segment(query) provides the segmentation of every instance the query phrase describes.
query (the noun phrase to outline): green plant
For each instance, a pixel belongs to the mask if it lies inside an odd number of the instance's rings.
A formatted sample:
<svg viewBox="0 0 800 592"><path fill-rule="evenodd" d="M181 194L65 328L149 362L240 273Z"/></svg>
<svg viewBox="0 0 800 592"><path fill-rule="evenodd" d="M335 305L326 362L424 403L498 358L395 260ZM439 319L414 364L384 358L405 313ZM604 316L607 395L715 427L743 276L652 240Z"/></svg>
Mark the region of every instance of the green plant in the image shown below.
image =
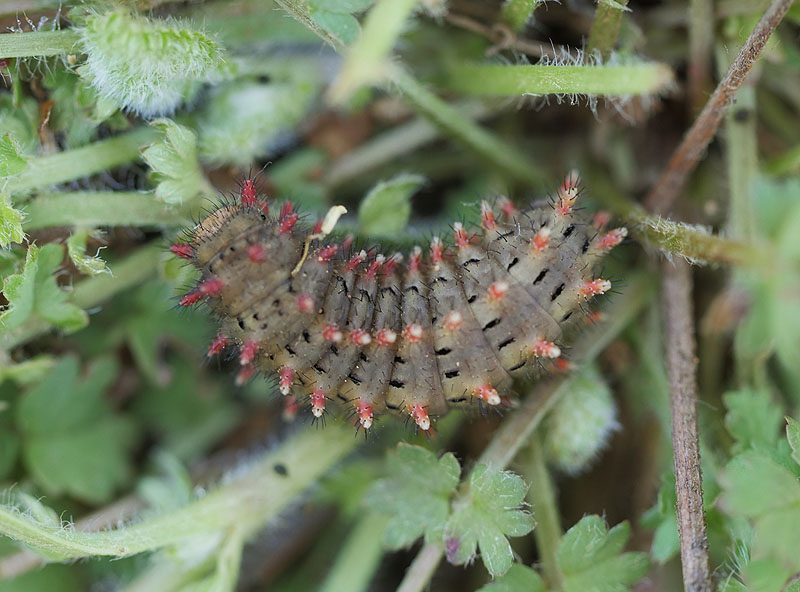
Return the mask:
<svg viewBox="0 0 800 592"><path fill-rule="evenodd" d="M589 27L569 3L556 8L535 0L500 0L481 4L419 0L211 0L200 3L68 3L57 13L49 2L33 3L24 20L11 5L0 6L0 16L15 29L0 36L0 382L0 576L0 590L82 590L113 581L125 590L367 590L479 589L484 592L628 591L645 577L671 591L682 578L688 590L784 592L799 589L800 484L798 254L800 72L794 31L800 16L789 0L690 2L666 1L658 8L623 1L599 0ZM428 440L401 425L379 425L365 442L340 418L319 429L299 423L288 436L281 425L298 413L291 400L274 406L276 385L255 379L236 388L229 363L202 364L215 331L206 315L175 309L177 298L196 278L166 247L213 202L242 194L245 180L278 201L292 200L314 219L341 203L352 212L336 225L366 247L379 239L403 249L427 241L453 221L478 222L477 201L493 196L510 212L575 167L581 170L588 188L582 207L624 221L632 238L606 266L620 292L578 328L567 362L546 378L515 385L522 395L498 417L447 416ZM680 144L668 130L684 130L686 112L699 113ZM659 291L653 261L662 265ZM722 125L722 143L709 146Z"/></svg>

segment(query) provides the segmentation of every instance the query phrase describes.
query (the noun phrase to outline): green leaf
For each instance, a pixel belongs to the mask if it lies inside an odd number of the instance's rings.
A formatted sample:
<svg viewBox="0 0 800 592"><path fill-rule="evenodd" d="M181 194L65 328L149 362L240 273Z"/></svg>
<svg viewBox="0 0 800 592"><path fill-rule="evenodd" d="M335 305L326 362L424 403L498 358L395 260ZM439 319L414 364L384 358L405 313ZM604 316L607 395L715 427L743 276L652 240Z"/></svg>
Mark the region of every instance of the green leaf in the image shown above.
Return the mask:
<svg viewBox="0 0 800 592"><path fill-rule="evenodd" d="M492 582L480 588L477 592L547 592L543 581L536 571L529 567L516 563L514 563L505 574Z"/></svg>
<svg viewBox="0 0 800 592"><path fill-rule="evenodd" d="M27 166L27 160L21 153L20 149L10 133L5 133L0 139L0 177L7 177L14 176L22 172Z"/></svg>
<svg viewBox="0 0 800 592"><path fill-rule="evenodd" d="M308 13L312 20L320 27L346 45L353 43L360 33L360 26L357 19L352 15L365 11L375 0L308 0Z"/></svg>
<svg viewBox="0 0 800 592"><path fill-rule="evenodd" d="M22 226L22 221L24 217L23 213L13 207L9 196L5 194L0 194L0 247L6 247L13 243L20 243L24 240L25 236Z"/></svg>
<svg viewBox="0 0 800 592"><path fill-rule="evenodd" d="M783 466L765 453L758 451L746 451L732 459L725 468L721 480L723 487L722 507L733 516L746 518L753 523L755 533L752 545L752 551L755 558L775 557L788 565L800 570L800 559L796 552L797 533L800 529L800 481L787 467Z"/></svg>
<svg viewBox="0 0 800 592"><path fill-rule="evenodd" d="M20 399L17 410L17 423L23 434L23 457L33 479L52 495L66 493L91 503L100 503L109 500L113 493L130 478L131 470L127 453L134 440L134 426L125 418L111 413L104 399L104 392L117 376L117 365L112 359L101 359L92 364L86 376L81 377L77 359L71 355L62 359L39 384L32 388Z"/></svg>
<svg viewBox="0 0 800 592"><path fill-rule="evenodd" d="M360 27L357 19L350 14L344 13L333 12L329 10L310 8L309 13L312 19L317 25L343 43L348 45L354 42L360 31Z"/></svg>
<svg viewBox="0 0 800 592"><path fill-rule="evenodd" d="M396 449L390 452L387 461L389 475L377 483L367 495L367 503L377 511L389 515L390 520L385 532L384 541L389 548L396 549L407 547L423 534L427 542L440 539L449 511L450 499L459 482L460 466L454 455L449 452L438 459L433 453L423 448L401 443Z"/></svg>
<svg viewBox="0 0 800 592"><path fill-rule="evenodd" d="M86 256L86 246L89 235L88 230L80 230L72 234L67 241L67 251L69 256L79 271L88 275L96 275L104 273L110 274L112 272L108 268L105 261L98 256Z"/></svg>
<svg viewBox="0 0 800 592"><path fill-rule="evenodd" d="M164 133L163 137L146 148L142 154L142 158L152 170L152 176L158 184L155 191L156 197L167 203L178 204L191 200L206 189L207 183L200 168L197 156L197 138L193 131L168 119L159 119L150 123Z"/></svg>
<svg viewBox="0 0 800 592"><path fill-rule="evenodd" d="M557 551L557 561L564 578L564 592L626 592L629 587L644 576L648 568L647 557L641 553L626 553L622 551L630 536L630 527L625 521L609 530L601 516L591 515L583 518L564 535Z"/></svg>
<svg viewBox="0 0 800 592"><path fill-rule="evenodd" d="M506 573L513 563L513 553L507 537L518 537L529 533L534 528L534 521L530 513L521 508L528 487L521 477L507 471L499 471L480 464L470 474L468 494L454 502L453 513L445 527L445 545L448 561L455 564L465 564L471 560L479 548L483 563L494 578Z"/></svg>
<svg viewBox="0 0 800 592"><path fill-rule="evenodd" d="M407 225L411 214L411 196L426 182L422 176L403 174L386 181L378 183L368 194L361 203L359 209L359 225L362 232L368 235L395 238L399 236Z"/></svg>
<svg viewBox="0 0 800 592"><path fill-rule="evenodd" d="M3 428L0 432L0 479L5 479L14 467L19 451L19 437L12 432Z"/></svg>
<svg viewBox="0 0 800 592"><path fill-rule="evenodd" d="M788 442L792 450L792 457L797 464L800 465L800 423L790 417L786 417L786 434Z"/></svg>
<svg viewBox="0 0 800 592"><path fill-rule="evenodd" d="M68 302L68 296L57 284L52 274L62 265L63 249L61 245L47 244L40 248L32 244L28 249L24 266L22 272L8 277L4 280L3 291L10 304L9 308L0 314L0 326L5 329L12 329L18 327L32 317L37 317L67 332L73 332L85 326L88 322L88 316L82 309Z"/></svg>
<svg viewBox="0 0 800 592"><path fill-rule="evenodd" d="M16 364L11 364L4 367L0 367L0 384L5 380L10 380L20 385L27 385L39 381L52 367L55 362L55 357L47 355L40 355Z"/></svg>
<svg viewBox="0 0 800 592"><path fill-rule="evenodd" d="M615 10L623 12L631 12L630 8L621 3L616 0L598 0L598 5L604 5Z"/></svg>
<svg viewBox="0 0 800 592"><path fill-rule="evenodd" d="M725 393L723 400L728 411L725 418L725 426L737 442L733 452L740 452L750 448L772 448L776 445L779 438L779 430L782 420L782 413L780 408L770 400L768 393L748 390Z"/></svg>

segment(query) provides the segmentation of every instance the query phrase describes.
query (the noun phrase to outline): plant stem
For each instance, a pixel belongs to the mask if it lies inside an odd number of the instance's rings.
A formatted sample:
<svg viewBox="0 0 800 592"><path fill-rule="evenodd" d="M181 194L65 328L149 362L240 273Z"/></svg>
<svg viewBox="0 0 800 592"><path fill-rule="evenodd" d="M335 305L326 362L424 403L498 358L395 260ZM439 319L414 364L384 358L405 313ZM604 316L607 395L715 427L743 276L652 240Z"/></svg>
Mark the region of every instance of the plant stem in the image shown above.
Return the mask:
<svg viewBox="0 0 800 592"><path fill-rule="evenodd" d="M665 252L681 256L694 261L709 262L753 267L774 265L775 254L767 247L724 238L710 234L700 229L664 218L649 215L641 206L619 196L616 189L604 190L602 178L594 178L595 195L602 204L624 220L633 234L643 242L649 243Z"/></svg>
<svg viewBox="0 0 800 592"><path fill-rule="evenodd" d="M320 592L338 592L344 590L351 592L367 591L383 554L383 547L376 542L382 539L388 520L386 516L373 513L368 513L358 521L337 556L334 564L320 588Z"/></svg>
<svg viewBox="0 0 800 592"><path fill-rule="evenodd" d="M690 0L689 15L689 62L687 75L688 79L688 95L692 113L698 113L704 105L712 84L711 71L712 52L714 36L714 18L712 0Z"/></svg>
<svg viewBox="0 0 800 592"><path fill-rule="evenodd" d="M536 524L534 534L544 574L552 590L563 590L563 577L558 566L556 554L563 532L561 526L556 499L555 491L540 440L539 435L534 435L531 439L529 456L526 463L528 480L530 487L528 494Z"/></svg>
<svg viewBox="0 0 800 592"><path fill-rule="evenodd" d="M324 183L328 189L332 190L363 174L427 144L441 136L441 131L425 119L419 118L408 123L394 127L351 151L334 162L328 170ZM466 103L456 108L461 116L470 120L482 119L491 113L488 107L473 103Z"/></svg>
<svg viewBox="0 0 800 592"><path fill-rule="evenodd" d="M378 0L370 10L366 17L360 35L347 52L347 56L340 72L328 92L328 98L331 103L342 104L357 90L363 85L378 82L386 68L386 62L393 47L402 30L406 20L419 0Z"/></svg>
<svg viewBox="0 0 800 592"><path fill-rule="evenodd" d="M80 40L80 34L72 30L50 31L0 34L0 58L19 58L39 56L50 56L71 53L80 51L78 44Z"/></svg>
<svg viewBox="0 0 800 592"><path fill-rule="evenodd" d="M656 94L664 90L673 80L672 71L667 65L659 63L648 63L605 66L507 65L462 63L451 66L448 84L454 91L479 96L498 96L549 95L630 96Z"/></svg>
<svg viewBox="0 0 800 592"><path fill-rule="evenodd" d="M177 510L109 531L91 533L69 530L42 524L8 506L0 506L0 533L26 545L53 560L61 561L92 556L123 557L178 544L194 536L239 529L243 540L248 539L281 513L287 505L356 446L357 441L348 427L336 423L325 430L304 430L289 439L278 449L265 455L257 461L239 478L229 482L205 496ZM288 468L288 475L276 472L274 468L278 463Z"/></svg>
<svg viewBox="0 0 800 592"><path fill-rule="evenodd" d="M90 309L110 298L116 294L139 284L155 273L158 262L165 252L163 247L151 244L140 248L125 259L111 265L113 275L105 274L91 277L77 284L73 291L72 299L75 304L85 309ZM16 329L0 333L0 351L13 348L45 333L51 328L49 324L36 319L25 323Z"/></svg>
<svg viewBox="0 0 800 592"><path fill-rule="evenodd" d="M628 0L615 0L621 7L616 7L608 3L600 1L597 6L588 41L587 50L590 53L597 51L605 61L608 58L616 45L618 39L624 11L624 7L628 4Z"/></svg>
<svg viewBox="0 0 800 592"><path fill-rule="evenodd" d="M677 514L679 530L683 579L686 592L711 592L713 588L709 570L708 545L702 495L702 482L697 421L697 391L693 309L691 297L691 270L684 261L663 262L663 306L672 419L672 438L677 501Z"/></svg>
<svg viewBox="0 0 800 592"><path fill-rule="evenodd" d="M482 464L501 470L509 464L523 445L527 442L546 414L570 388L570 378L563 380L550 380L540 386L524 400L519 409L504 422L478 460L476 466ZM595 325L573 351L574 359L580 363L590 362L635 318L649 300L653 292L653 285L645 275L641 274L632 278L620 297L613 304L608 313L609 322ZM433 543L425 543L406 572L398 592L419 592L425 589L443 555L442 545ZM470 481L468 475L463 482Z"/></svg>
<svg viewBox="0 0 800 592"><path fill-rule="evenodd" d="M755 237L754 227L755 213L752 206L752 194L758 173L756 93L753 82L749 80L735 94L735 107L726 114L725 120L727 168L730 191L728 230L731 237L743 241L752 242ZM724 56L724 48L719 49L720 56Z"/></svg>
<svg viewBox="0 0 800 592"><path fill-rule="evenodd" d="M417 80L400 68L394 68L391 78L397 88L410 102L414 108L455 141L459 142L516 180L529 186L538 187L546 183L545 175L534 163L521 156L520 152L465 117L454 108L423 87Z"/></svg>
<svg viewBox="0 0 800 592"><path fill-rule="evenodd" d="M535 10L542 0L505 0L502 10L502 19L513 31L518 32L523 30L532 17Z"/></svg>
<svg viewBox="0 0 800 592"><path fill-rule="evenodd" d="M766 44L770 36L790 7L794 0L774 0L756 26L696 120L672 155L661 176L646 197L645 203L648 210L660 214L667 213L684 186L689 175L696 167L717 130L724 114L731 103L734 94L741 85Z"/></svg>
<svg viewBox="0 0 800 592"><path fill-rule="evenodd" d="M30 160L27 167L20 175L9 179L6 189L11 193L18 193L44 186L49 186L88 176L132 162L139 158L141 148L158 138L160 131L150 127L142 127L129 132L76 149L64 151Z"/></svg>
<svg viewBox="0 0 800 592"><path fill-rule="evenodd" d="M71 226L80 225L85 227L108 226L176 226L186 224L188 215L179 208L169 206L158 200L151 193L98 191L94 192L51 193L38 196L25 206L26 218L22 227L27 231L56 226Z"/></svg>

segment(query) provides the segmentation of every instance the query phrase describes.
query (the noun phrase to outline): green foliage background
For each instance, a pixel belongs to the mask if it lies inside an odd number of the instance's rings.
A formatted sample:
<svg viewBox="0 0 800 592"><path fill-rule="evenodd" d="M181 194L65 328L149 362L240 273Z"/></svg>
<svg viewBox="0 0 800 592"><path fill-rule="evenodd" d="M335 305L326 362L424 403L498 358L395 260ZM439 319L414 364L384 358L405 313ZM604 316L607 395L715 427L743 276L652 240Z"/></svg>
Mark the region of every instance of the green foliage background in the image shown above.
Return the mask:
<svg viewBox="0 0 800 592"><path fill-rule="evenodd" d="M685 257L694 267L704 494L714 585L722 591L800 591L800 422L800 272L800 12L796 5L773 37L670 219L650 217L638 204L717 78L708 72L698 94L684 73L698 61L697 31L711 31L704 49L722 73L768 3L742 0L638 2L632 0L544 4L536 0L215 0L196 3L99 1L64 4L40 0L20 6L0 0L0 77L0 432L0 592L39 590L379 590L466 589L484 592L674 590L681 586L669 426L669 388L665 370L655 260ZM603 272L619 288L604 307L605 319L580 336L573 352L578 368L551 381L520 385L521 407L498 417L446 416L430 440L390 421L362 441L342 417L322 428L287 419L273 382L257 379L237 389L227 360L205 361L205 349L216 330L202 311L176 309L175 302L195 278L166 247L221 194L235 193L242 178L255 174L259 188L277 202L290 199L315 218L341 202L352 212L338 227L366 243L383 240L405 248L447 232L451 220L476 221L479 199L507 194L519 205L546 195L575 167L588 186L582 206L611 211L637 239L617 249ZM426 559L440 570L417 571Z"/></svg>

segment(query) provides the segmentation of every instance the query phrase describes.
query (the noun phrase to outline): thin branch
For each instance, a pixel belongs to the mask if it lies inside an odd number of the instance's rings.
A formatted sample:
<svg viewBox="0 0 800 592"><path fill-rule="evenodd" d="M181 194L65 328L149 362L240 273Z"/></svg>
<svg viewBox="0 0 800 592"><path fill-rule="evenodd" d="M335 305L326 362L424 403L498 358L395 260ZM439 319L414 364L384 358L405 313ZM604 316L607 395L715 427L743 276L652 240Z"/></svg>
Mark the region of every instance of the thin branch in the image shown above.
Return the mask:
<svg viewBox="0 0 800 592"><path fill-rule="evenodd" d="M771 34L781 21L794 0L774 0L770 7L759 21L724 77L720 82L698 117L674 152L661 176L649 193L645 201L648 210L661 214L668 212L676 198L683 188L689 175L695 168L717 131L723 116L735 93L741 85L766 44Z"/></svg>
<svg viewBox="0 0 800 592"><path fill-rule="evenodd" d="M672 439L677 500L677 511L684 585L686 592L711 592L713 588L709 569L708 546L704 513L697 419L697 400L696 367L693 310L691 299L691 273L688 264L682 261L663 263L663 305L672 419Z"/></svg>

